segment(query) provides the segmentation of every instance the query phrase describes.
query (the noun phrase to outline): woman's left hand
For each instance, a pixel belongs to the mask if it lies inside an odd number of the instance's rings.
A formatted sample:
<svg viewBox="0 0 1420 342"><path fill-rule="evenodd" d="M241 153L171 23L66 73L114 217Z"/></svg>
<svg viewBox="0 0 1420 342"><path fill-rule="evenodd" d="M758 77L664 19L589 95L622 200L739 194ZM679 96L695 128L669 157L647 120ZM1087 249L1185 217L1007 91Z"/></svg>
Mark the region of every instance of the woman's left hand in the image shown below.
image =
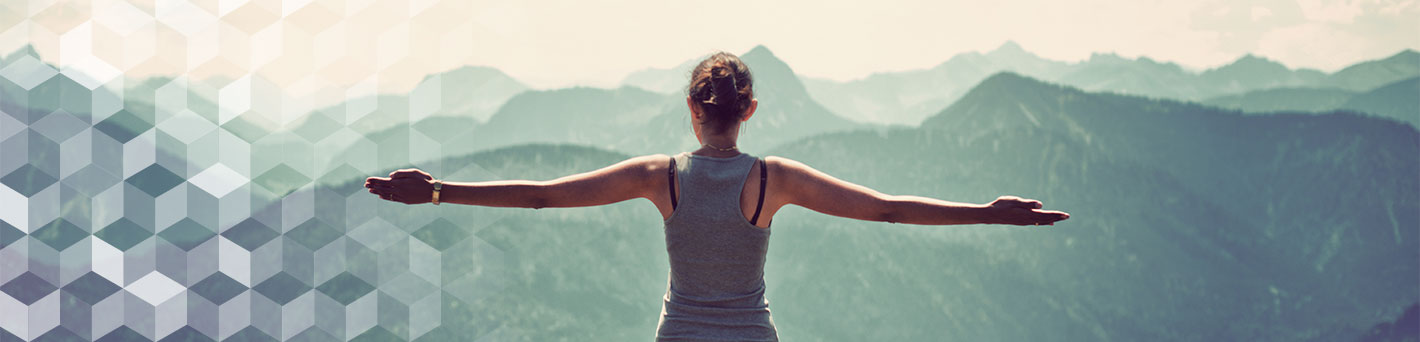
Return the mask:
<svg viewBox="0 0 1420 342"><path fill-rule="evenodd" d="M365 186L370 193L377 195L382 199L411 205L431 202L433 189L432 176L424 171L416 169L402 169L391 173L388 177L371 177L366 179Z"/></svg>
<svg viewBox="0 0 1420 342"><path fill-rule="evenodd" d="M1049 210L1041 210L1043 203L1037 200L1025 199L1015 196L1002 196L988 205L997 213L995 223L1017 225L1052 225L1056 222L1070 218L1069 214L1061 211Z"/></svg>

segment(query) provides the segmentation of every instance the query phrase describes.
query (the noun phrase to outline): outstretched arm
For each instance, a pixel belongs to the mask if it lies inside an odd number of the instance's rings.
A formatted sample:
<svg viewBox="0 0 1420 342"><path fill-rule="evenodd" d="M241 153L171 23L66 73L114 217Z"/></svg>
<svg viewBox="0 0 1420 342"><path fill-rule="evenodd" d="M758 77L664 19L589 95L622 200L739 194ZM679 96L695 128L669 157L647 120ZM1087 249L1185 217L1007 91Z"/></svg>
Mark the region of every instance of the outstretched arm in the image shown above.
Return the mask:
<svg viewBox="0 0 1420 342"><path fill-rule="evenodd" d="M652 162L665 160L667 156L643 156L634 158L600 169L547 181L513 180L478 182L443 182L440 198L441 203L504 207L541 208L548 207L576 207L604 205L647 196ZM390 177L371 177L367 179L366 186L370 192L384 199L409 204L430 203L433 187L433 177L416 169L406 169L391 173Z"/></svg>
<svg viewBox="0 0 1420 342"><path fill-rule="evenodd" d="M901 196L887 195L866 187L838 179L796 161L783 158L774 158L780 168L782 192L786 196L785 203L799 205L812 210L831 215L862 220L929 225L979 224L1049 225L1069 217L1066 212L1040 210L1042 202L1011 196L1003 196L988 204L959 203L915 196Z"/></svg>

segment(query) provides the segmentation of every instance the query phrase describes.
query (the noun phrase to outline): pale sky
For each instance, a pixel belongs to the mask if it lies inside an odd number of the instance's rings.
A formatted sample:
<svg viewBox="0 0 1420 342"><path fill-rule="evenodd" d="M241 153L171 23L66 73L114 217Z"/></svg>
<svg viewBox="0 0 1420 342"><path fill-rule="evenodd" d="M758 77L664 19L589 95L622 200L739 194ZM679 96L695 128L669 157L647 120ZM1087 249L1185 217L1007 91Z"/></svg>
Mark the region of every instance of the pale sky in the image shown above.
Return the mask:
<svg viewBox="0 0 1420 342"><path fill-rule="evenodd" d="M387 91L406 91L425 75L465 65L491 65L538 89L578 85L613 86L628 73L650 67L666 68L716 50L741 53L758 44L766 45L802 75L839 80L857 79L876 72L929 68L961 52L988 51L1012 39L1028 50L1049 59L1078 61L1098 52L1114 52L1126 57L1144 56L1197 69L1219 66L1250 52L1297 67L1331 71L1362 60L1382 58L1407 48L1420 49L1420 0L1335 1L1321 0L1201 1L1154 0L1014 1L680 1L646 0L590 1L564 0L494 1L441 0L399 1L371 0L340 1L150 0L127 3L108 0L0 0L0 52L33 43L47 61L104 75L120 72L129 77L182 74L198 79L235 79L251 72L293 89L369 89L372 83Z"/></svg>

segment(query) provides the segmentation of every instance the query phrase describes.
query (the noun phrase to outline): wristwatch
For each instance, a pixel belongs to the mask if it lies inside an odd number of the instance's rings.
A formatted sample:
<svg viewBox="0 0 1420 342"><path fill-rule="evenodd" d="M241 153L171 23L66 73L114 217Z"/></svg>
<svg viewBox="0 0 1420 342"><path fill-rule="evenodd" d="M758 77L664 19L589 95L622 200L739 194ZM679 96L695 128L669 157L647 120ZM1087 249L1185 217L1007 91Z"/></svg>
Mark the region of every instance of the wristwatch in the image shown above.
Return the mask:
<svg viewBox="0 0 1420 342"><path fill-rule="evenodd" d="M440 193L442 186L442 180L433 180L432 183L433 187L431 201L435 205L440 205Z"/></svg>

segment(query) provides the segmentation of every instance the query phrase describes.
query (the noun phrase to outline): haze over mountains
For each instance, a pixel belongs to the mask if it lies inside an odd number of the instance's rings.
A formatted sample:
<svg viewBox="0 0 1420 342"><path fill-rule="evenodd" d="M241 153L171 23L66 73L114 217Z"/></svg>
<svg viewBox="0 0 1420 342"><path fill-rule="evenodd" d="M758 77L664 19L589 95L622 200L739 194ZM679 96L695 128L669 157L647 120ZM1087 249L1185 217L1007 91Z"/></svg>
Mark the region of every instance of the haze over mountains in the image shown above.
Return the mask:
<svg viewBox="0 0 1420 342"><path fill-rule="evenodd" d="M1420 52L1406 50L1383 59L1359 63L1330 74L1310 69L1291 69L1277 62L1248 54L1227 65L1203 71L1187 70L1176 64L1146 58L1128 59L1112 54L1096 54L1087 60L1075 63L1046 60L1028 52L1013 42L1007 42L995 50L983 54L975 52L960 54L931 69L875 74L863 79L845 82L809 79L804 81L814 98L841 115L861 121L913 125L952 102L977 83L996 72L1007 71L1092 91L1105 91L1181 100L1200 101L1215 97L1280 87L1295 88L1299 87L1337 89L1341 91L1363 92L1407 78L1420 76Z"/></svg>
<svg viewBox="0 0 1420 342"><path fill-rule="evenodd" d="M512 97L486 123L458 117L430 118L439 121L438 125L398 124L366 136L380 147L380 152L406 156L424 138L411 139L412 136L448 136L447 140L439 140L442 155L461 155L477 151L529 143L563 143L596 146L634 154L672 153L696 147L684 94L661 94L629 86L616 89L578 88L528 91ZM754 66L756 96L761 103L753 119L742 128L746 133L740 143L745 146L774 146L816 134L876 126L856 123L837 116L811 99L792 69L764 47L757 47L741 56L746 63ZM357 146L340 153L352 157L371 154L367 146ZM462 127L465 134L440 135L430 130ZM382 167L395 167L399 164L382 163ZM747 134L761 131L775 134ZM399 160L380 156L381 160Z"/></svg>
<svg viewBox="0 0 1420 342"><path fill-rule="evenodd" d="M1356 110L1415 124L1420 123L1420 113L1407 108L1419 106L1396 90L1378 96L1357 96L1354 102L1348 88L1316 88L1333 96L1292 95L1286 87L1335 84L1339 87L1362 87L1376 83L1378 91L1399 76L1420 74L1420 55L1411 50L1383 60L1360 63L1329 75L1308 69L1293 70L1269 60L1248 55L1229 65L1195 74L1170 63L1159 63L1145 58L1130 60L1111 55L1098 55L1086 62L1071 64L1042 59L1009 42L991 53L960 55L934 69L918 72L880 74L855 82L835 85L797 77L790 67L761 45L742 55L756 76L756 91L762 105L745 130L772 130L776 135L745 134L745 146L771 146L820 133L896 125L916 126L921 119L906 120L902 115L925 115L938 111L989 74L1007 69L1088 89L1202 102L1222 107L1258 111L1318 112L1339 109ZM685 79L696 61L690 60L670 69L650 69L628 75L621 89L580 88L559 90L535 90L512 99L485 123L459 116L432 119L439 124L390 125L390 130L370 137L394 137L386 144L418 144L407 135L390 135L398 131L419 132L444 145L441 155L454 155L521 143L569 143L608 147L628 153L664 153L666 145L675 151L695 146L683 100ZM1271 101L1290 105L1271 107L1239 104L1257 102L1249 89L1283 93ZM435 130L468 132L469 134L442 134L454 140L443 140ZM398 123L400 114L380 119ZM521 129L529 125L542 127L533 132ZM1333 106L1325 100L1344 102ZM360 148L345 153L362 153ZM1217 97L1213 94L1238 94Z"/></svg>
<svg viewBox="0 0 1420 342"><path fill-rule="evenodd" d="M632 153L662 152L657 146L691 147L682 90L693 58L671 69L651 69L629 75L623 83L652 91L643 93L633 88L603 89L532 90L504 73L486 67L465 67L429 76L409 94L383 94L355 97L328 107L312 109L313 116L289 112L297 109L271 98L287 98L261 79L252 79L250 113L228 113L233 119L222 122L216 86L162 78L132 82L126 100L168 107L150 121L164 121L185 105L190 113L205 116L250 143L274 135L256 146L256 155L277 155L276 151L311 150L314 155L335 155L395 143L419 150L441 149L425 153L430 159L527 142L571 143L605 146ZM1108 54L1099 54L1075 64L1042 59L1010 41L991 52L961 54L929 70L876 74L864 79L843 83L801 78L762 45L744 54L756 74L762 106L746 130L773 130L777 135L746 135L746 144L768 147L819 133L886 125L916 125L926 116L940 110L991 73L1007 71L1094 91L1105 91L1191 101L1252 112L1321 112L1343 108L1420 125L1417 101L1409 100L1420 74L1420 53L1408 50L1384 59L1359 63L1331 74L1305 69L1294 70L1272 61L1248 55L1229 65L1198 72L1144 58L1130 60ZM536 133L515 133L530 123L544 126ZM373 167L399 163L401 158L386 158L386 162L366 163ZM310 172L336 165L309 165ZM22 49L6 59L34 52ZM258 162L258 169L278 164ZM322 145L314 149L295 145ZM168 95L158 100L159 89Z"/></svg>
<svg viewBox="0 0 1420 342"><path fill-rule="evenodd" d="M1083 91L1008 73L989 77L952 106L927 119L921 127L838 132L809 137L763 153L794 158L836 176L883 191L969 201L986 201L1001 193L1028 194L1076 216L1053 228L971 227L917 227L843 220L792 207L777 215L766 277L780 335L787 340L938 340L944 336L969 340L1353 340L1376 334L1372 327L1395 325L1420 298L1414 279L1420 272L1420 182L1420 131L1398 122L1344 112L1309 115L1252 115L1182 102ZM477 269L503 275L502 291L479 299L476 310L453 307L437 336L453 336L499 325L515 340L578 338L605 340L638 339L652 333L663 285L666 264L655 210L642 200L605 207L557 210L440 210L383 205L352 219L371 216L397 223L427 221L430 214L474 227L473 235L511 254L494 264L478 263ZM543 179L595 169L630 156L605 149L565 145L522 145L444 159L437 164L456 170L478 165L474 180L490 176ZM1403 338L1417 335L1403 327L1378 332ZM449 233L432 237L460 240L470 233ZM469 246L459 254L482 254L485 247ZM351 219L335 211L331 222ZM349 179L338 186L356 186L360 179ZM316 188L316 196L337 196Z"/></svg>
<svg viewBox="0 0 1420 342"><path fill-rule="evenodd" d="M1420 92L1420 77L1413 77L1377 87L1368 91L1354 92L1337 88L1274 88L1247 92L1242 94L1222 96L1208 99L1201 103L1223 108L1238 109L1253 113L1300 112L1314 113L1336 110L1345 110L1376 115L1408 123L1420 128L1420 101L1413 100Z"/></svg>
<svg viewBox="0 0 1420 342"><path fill-rule="evenodd" d="M1420 337L1407 321L1420 301L1420 177L1420 137L1415 52L1408 51L1327 74L1250 57L1217 69L1194 73L1168 63L1101 55L1076 65L1043 60L1009 43L988 54L962 54L932 70L879 75L843 84L803 80L763 45L741 55L755 74L760 107L739 141L748 153L789 157L843 179L887 192L982 203L1004 193L1036 198L1073 216L1055 227L921 227L850 221L791 207L776 216L766 275L776 322L784 340L882 341L989 340L1345 340ZM493 69L468 67L428 76L412 93L359 97L294 118L253 78L249 111L231 114L218 87L163 78L129 83L122 93L88 87L62 74L27 87L17 83L39 68L0 76L0 180L27 203L28 222L0 224L0 250L10 245L48 246L71 235L109 240L114 234L98 234L112 221L133 222L145 244L125 254L126 273L162 272L183 287L194 287L224 258L245 258L252 270L237 277L256 334L307 339L445 340L484 336L494 340L643 340L653 335L668 268L657 211L639 199L599 208L533 210L393 205L360 192L363 178L414 165L449 180L549 179L602 167L637 154L678 152L696 148L682 92L638 87L531 89ZM314 297L310 309L324 317L307 330L284 331L302 307L259 299L259 283L280 277ZM627 84L673 87L676 70L628 75ZM339 275L364 279L351 301L325 286ZM353 307L369 304L380 312L369 329L357 325ZM235 336L232 329L200 325L193 329L216 340ZM51 221L77 224L80 233L52 234ZM193 316L218 305L193 295ZM186 261L175 267L147 261L157 254ZM29 55L32 50L0 58L0 70ZM30 269L45 275L48 260L33 256ZM924 111L915 120L899 115L895 107ZM75 331L83 339L104 335L103 331ZM409 295L431 293L435 299L405 300ZM227 168L222 182L208 176Z"/></svg>
<svg viewBox="0 0 1420 342"><path fill-rule="evenodd" d="M997 74L915 129L826 135L787 146L775 152L884 191L983 201L999 193L1028 193L1064 210L1098 215L1049 232L1011 231L932 232L954 237L984 255L955 255L927 242L919 248L898 240L880 245L848 243L903 230L885 225L846 228L841 238L820 238L811 243L786 244L807 262L832 264L850 274L810 270L784 293L813 292L819 284L841 284L869 278L854 294L815 306L806 297L789 308L835 313L890 303L873 318L885 323L927 316L920 324L951 325L941 334L980 340L1215 340L1219 339L1348 340L1376 323L1343 313L1381 305L1394 318L1419 295L1414 278L1420 267L1414 256L1420 231L1420 134L1410 125L1352 114L1248 116L1187 103L1081 91L1012 74ZM934 266L885 272L881 258L919 249L923 254L912 260L940 260ZM829 336L844 334L859 339L926 339L855 331L850 320L816 327ZM834 224L818 223L798 228L806 233ZM889 278L915 285L895 290ZM830 250L863 255L832 256ZM920 276L942 272L942 278Z"/></svg>

